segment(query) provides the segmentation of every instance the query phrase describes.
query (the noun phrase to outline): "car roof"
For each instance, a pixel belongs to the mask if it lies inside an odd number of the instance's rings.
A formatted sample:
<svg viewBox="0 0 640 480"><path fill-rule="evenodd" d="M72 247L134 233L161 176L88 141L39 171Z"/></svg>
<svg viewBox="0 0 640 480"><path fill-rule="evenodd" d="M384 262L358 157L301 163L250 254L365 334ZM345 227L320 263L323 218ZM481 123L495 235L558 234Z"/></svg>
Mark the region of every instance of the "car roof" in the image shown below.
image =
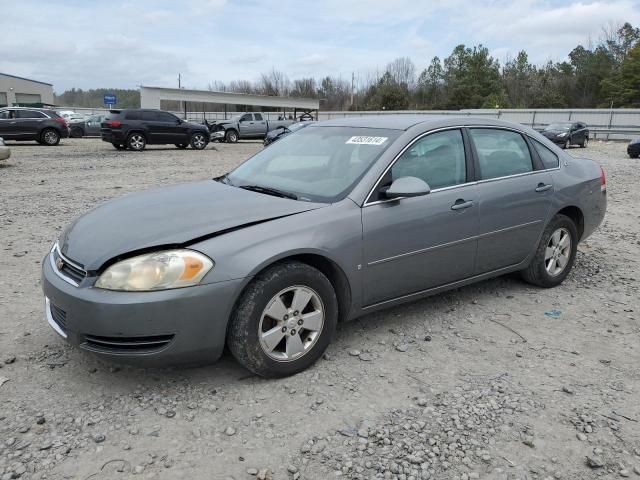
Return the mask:
<svg viewBox="0 0 640 480"><path fill-rule="evenodd" d="M328 120L319 122L315 122L314 127L320 126L339 127L374 128L396 130L407 130L414 126L419 125L426 129L430 128L439 128L451 126L480 125L501 126L506 127L523 129L522 125L514 123L481 116L447 115L415 114L388 114L386 115L377 115L355 116Z"/></svg>

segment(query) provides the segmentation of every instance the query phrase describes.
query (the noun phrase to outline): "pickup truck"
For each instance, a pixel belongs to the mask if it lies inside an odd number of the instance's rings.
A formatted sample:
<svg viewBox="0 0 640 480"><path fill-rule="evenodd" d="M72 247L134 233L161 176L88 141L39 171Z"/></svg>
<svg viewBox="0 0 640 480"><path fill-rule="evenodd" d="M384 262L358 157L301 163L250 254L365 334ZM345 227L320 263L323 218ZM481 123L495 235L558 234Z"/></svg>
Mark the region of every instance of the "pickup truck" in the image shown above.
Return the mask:
<svg viewBox="0 0 640 480"><path fill-rule="evenodd" d="M211 141L216 140L222 142L234 143L241 139L263 139L267 133L273 130L291 125L294 121L290 120L267 121L261 113L246 113L233 116L229 119L216 122L210 126L211 137Z"/></svg>

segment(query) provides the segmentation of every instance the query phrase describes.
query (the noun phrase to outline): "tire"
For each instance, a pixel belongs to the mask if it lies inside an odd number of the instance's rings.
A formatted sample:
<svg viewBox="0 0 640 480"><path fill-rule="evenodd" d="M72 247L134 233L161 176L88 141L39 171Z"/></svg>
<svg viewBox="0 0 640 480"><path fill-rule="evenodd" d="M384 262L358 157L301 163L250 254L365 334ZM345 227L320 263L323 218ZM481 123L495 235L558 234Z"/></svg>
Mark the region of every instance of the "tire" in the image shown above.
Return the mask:
<svg viewBox="0 0 640 480"><path fill-rule="evenodd" d="M633 159L638 158L639 158L640 154L629 154L629 157Z"/></svg>
<svg viewBox="0 0 640 480"><path fill-rule="evenodd" d="M82 138L84 135L84 131L82 128L78 127L75 127L70 130L70 137L73 138Z"/></svg>
<svg viewBox="0 0 640 480"><path fill-rule="evenodd" d="M141 151L145 149L146 145L146 139L143 133L135 132L128 135L126 146L130 149L136 151Z"/></svg>
<svg viewBox="0 0 640 480"><path fill-rule="evenodd" d="M571 140L569 139L568 138L564 144L563 143L562 149L569 149L571 145Z"/></svg>
<svg viewBox="0 0 640 480"><path fill-rule="evenodd" d="M233 130L228 130L225 135L225 141L228 143L237 143L239 139L239 136L237 131L232 129Z"/></svg>
<svg viewBox="0 0 640 480"><path fill-rule="evenodd" d="M585 137L583 141L580 145L581 148L586 148L588 145L588 137Z"/></svg>
<svg viewBox="0 0 640 480"><path fill-rule="evenodd" d="M111 144L118 150L125 150L126 148L126 146L122 144L114 143Z"/></svg>
<svg viewBox="0 0 640 480"><path fill-rule="evenodd" d="M329 344L336 328L338 313L337 297L332 285L325 275L318 270L304 263L290 261L273 265L256 276L243 292L232 314L227 333L227 344L234 357L247 369L261 376L274 378L290 376L306 369L318 360ZM302 300L296 305L293 301L294 296L301 294ZM267 309L281 317L277 321L268 314ZM314 325L312 329L305 329L305 318L308 326ZM262 333L274 332L266 338ZM293 310L298 305L299 311ZM319 317L318 312L324 316Z"/></svg>
<svg viewBox="0 0 640 480"><path fill-rule="evenodd" d="M188 146L188 144L175 144L176 147L180 149L186 149Z"/></svg>
<svg viewBox="0 0 640 480"><path fill-rule="evenodd" d="M48 129L43 130L40 137L39 143L48 146L55 146L59 144L60 140L60 135L57 130L50 128L46 128Z"/></svg>
<svg viewBox="0 0 640 480"><path fill-rule="evenodd" d="M190 144L193 149L199 150L203 150L207 145L207 139L204 133L199 132L195 132L191 137Z"/></svg>
<svg viewBox="0 0 640 480"><path fill-rule="evenodd" d="M531 284L546 288L554 287L561 284L570 272L575 260L578 241L577 229L573 221L565 215L558 214L554 216L545 229L530 265L520 272L524 280ZM554 263L555 246L558 242L562 243L565 234L569 236L569 244L564 250L560 247L560 253ZM565 258L565 262L561 269L554 272L555 268L561 268L561 258ZM546 258L552 253L549 249L554 249L553 255L548 259ZM568 259L562 255L563 250L568 255ZM560 237L553 238L559 232Z"/></svg>

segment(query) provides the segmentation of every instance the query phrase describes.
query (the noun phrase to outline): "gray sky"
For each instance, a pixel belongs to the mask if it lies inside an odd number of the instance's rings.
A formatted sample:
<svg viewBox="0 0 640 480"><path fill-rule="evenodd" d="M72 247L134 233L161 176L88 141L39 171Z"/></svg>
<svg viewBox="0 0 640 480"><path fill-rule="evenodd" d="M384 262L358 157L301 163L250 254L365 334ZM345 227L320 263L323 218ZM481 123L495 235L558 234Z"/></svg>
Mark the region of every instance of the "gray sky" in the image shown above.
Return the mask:
<svg viewBox="0 0 640 480"><path fill-rule="evenodd" d="M493 0L489 1L354 0L281 0L273 1L243 0L138 0L101 2L81 0L57 2L37 0L1 0L0 71L53 83L57 93L72 87L135 88L138 84L176 86L178 71L182 74L184 87L205 89L212 80L256 80L260 73L275 68L283 71L292 79L308 76L332 75L350 79L352 71L361 78L380 69L397 56L410 56L420 73L434 55L445 58L456 44L472 45L482 43L502 62L524 48L534 63L563 60L573 47L599 39L604 24L627 22L640 25L640 3L628 0L594 1Z"/></svg>

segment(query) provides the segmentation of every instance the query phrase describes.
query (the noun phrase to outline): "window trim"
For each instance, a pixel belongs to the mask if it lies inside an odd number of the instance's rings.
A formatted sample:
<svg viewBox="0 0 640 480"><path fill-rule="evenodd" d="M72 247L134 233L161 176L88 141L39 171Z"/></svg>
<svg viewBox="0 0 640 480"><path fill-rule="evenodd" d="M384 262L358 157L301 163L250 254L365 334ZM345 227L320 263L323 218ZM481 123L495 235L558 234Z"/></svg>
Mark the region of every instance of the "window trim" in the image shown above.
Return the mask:
<svg viewBox="0 0 640 480"><path fill-rule="evenodd" d="M549 171L558 170L560 167L560 156L558 155L551 149L538 140L531 138L529 140L534 151L539 160L541 167L541 171ZM542 158L538 152L534 142L536 142L553 154L556 158L558 162L558 166L551 168L547 168Z"/></svg>
<svg viewBox="0 0 640 480"><path fill-rule="evenodd" d="M367 195L361 208L386 203L397 201L408 197L402 197L391 199L370 201L372 195L378 185L402 154L418 140L427 135L445 130L460 129L467 140L471 151L465 154L471 156L473 171L473 176L467 178L467 183L431 190L430 194L446 190L511 178L558 170L562 169L562 164L560 156L558 156L559 164L557 168L536 170L529 172L484 180L479 180L477 177L479 173L475 147L469 137L468 129L475 128L495 129L512 131L523 136L530 150L533 145L529 145L529 139L537 140L527 133L511 127L495 125L452 125L431 130L420 134L410 141L392 160L375 182ZM469 159L467 156L466 160L468 163Z"/></svg>
<svg viewBox="0 0 640 480"><path fill-rule="evenodd" d="M467 140L464 130L465 126L449 126L431 130L420 134L410 141L393 159L376 181L365 198L367 198L361 208L369 206L397 201L408 197L401 197L383 200L375 200L371 201L371 197L381 182L389 171L406 151L422 138L435 133L452 130L460 130L462 137L465 150L465 160L467 180L465 183L453 185L431 190L429 194L437 192L461 187L477 183L475 180L475 174L472 169L473 174L470 178L469 165L470 160Z"/></svg>
<svg viewBox="0 0 640 480"><path fill-rule="evenodd" d="M538 158L534 154L527 138L529 136L517 130L510 128L504 128L488 126L482 126L478 127L474 126L468 126L470 141L474 154L474 162L476 169L476 180L480 183L484 183L496 179L502 179L512 177L517 177L522 176L540 171L539 167ZM478 153L470 131L474 129L505 130L520 135L526 146L530 156L532 171L526 172L485 179L481 178L481 170Z"/></svg>

